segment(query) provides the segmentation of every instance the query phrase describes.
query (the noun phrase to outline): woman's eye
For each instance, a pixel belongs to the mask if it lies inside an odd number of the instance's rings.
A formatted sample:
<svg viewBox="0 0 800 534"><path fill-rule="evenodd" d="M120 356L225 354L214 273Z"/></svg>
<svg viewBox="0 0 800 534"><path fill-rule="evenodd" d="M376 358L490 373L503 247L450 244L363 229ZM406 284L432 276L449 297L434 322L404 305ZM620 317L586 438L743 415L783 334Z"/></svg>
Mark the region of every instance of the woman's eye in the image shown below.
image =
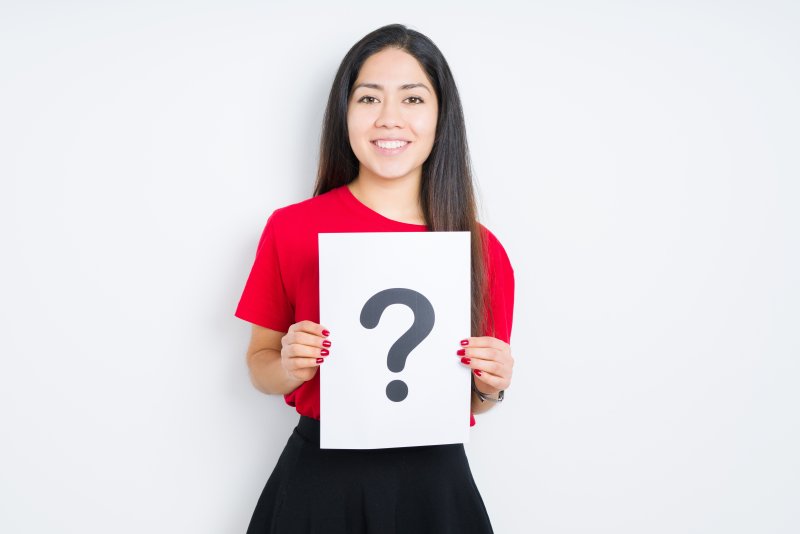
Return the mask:
<svg viewBox="0 0 800 534"><path fill-rule="evenodd" d="M371 96L365 95L358 99L357 102L364 103L371 103L378 102L376 98ZM412 102L409 103L416 104L420 104L425 102L419 97L413 96L406 99Z"/></svg>

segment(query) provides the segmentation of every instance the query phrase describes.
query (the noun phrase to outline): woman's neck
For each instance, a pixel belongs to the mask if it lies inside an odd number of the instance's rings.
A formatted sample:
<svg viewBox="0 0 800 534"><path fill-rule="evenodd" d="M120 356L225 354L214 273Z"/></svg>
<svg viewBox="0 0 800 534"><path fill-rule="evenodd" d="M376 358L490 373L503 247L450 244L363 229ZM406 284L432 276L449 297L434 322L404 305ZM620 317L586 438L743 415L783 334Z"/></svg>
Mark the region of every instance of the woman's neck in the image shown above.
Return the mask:
<svg viewBox="0 0 800 534"><path fill-rule="evenodd" d="M357 178L350 182L347 186L356 198L371 209L390 219L411 224L426 224L419 200L420 192L420 179L412 177L391 179L375 177L370 178L361 172Z"/></svg>

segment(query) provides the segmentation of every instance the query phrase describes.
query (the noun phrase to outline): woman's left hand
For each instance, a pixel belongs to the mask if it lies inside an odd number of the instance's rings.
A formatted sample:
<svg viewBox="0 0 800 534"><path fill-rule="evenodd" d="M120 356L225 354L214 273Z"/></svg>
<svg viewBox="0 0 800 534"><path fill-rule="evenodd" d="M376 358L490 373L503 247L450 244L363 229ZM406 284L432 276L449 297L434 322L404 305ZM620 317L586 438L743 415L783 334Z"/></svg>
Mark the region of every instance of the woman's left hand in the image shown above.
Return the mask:
<svg viewBox="0 0 800 534"><path fill-rule="evenodd" d="M491 394L507 389L510 385L513 371L514 360L511 354L511 346L507 343L494 337L485 336L481 337L470 337L461 342L463 348L456 353L461 359L462 364L469 366L475 376L476 387L484 393ZM481 388L481 383L485 385Z"/></svg>

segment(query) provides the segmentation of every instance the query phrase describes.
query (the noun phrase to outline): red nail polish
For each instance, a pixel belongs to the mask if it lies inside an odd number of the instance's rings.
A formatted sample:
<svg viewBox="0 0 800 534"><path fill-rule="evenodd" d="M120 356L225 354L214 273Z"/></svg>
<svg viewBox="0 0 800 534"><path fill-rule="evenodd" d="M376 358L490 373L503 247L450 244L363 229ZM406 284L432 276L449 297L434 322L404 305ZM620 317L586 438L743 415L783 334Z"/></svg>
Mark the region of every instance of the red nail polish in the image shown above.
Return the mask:
<svg viewBox="0 0 800 534"><path fill-rule="evenodd" d="M470 358L462 357L461 360L461 362L467 365L469 365L471 361Z"/></svg>
<svg viewBox="0 0 800 534"><path fill-rule="evenodd" d="M479 369L475 369L473 370L476 376L481 376L481 371Z"/></svg>
<svg viewBox="0 0 800 534"><path fill-rule="evenodd" d="M320 364L324 362L324 358L317 358L316 361L317 364Z"/></svg>
<svg viewBox="0 0 800 534"><path fill-rule="evenodd" d="M464 346L468 345L469 341L466 339L462 340L461 339L460 343L463 347Z"/></svg>
<svg viewBox="0 0 800 534"><path fill-rule="evenodd" d="M324 340L322 343L323 346L325 347L329 347L331 346L331 342L328 340Z"/></svg>
<svg viewBox="0 0 800 534"><path fill-rule="evenodd" d="M328 335L329 337L330 333L328 330L323 330L322 332L323 336L327 337Z"/></svg>
<svg viewBox="0 0 800 534"><path fill-rule="evenodd" d="M464 356L465 354L465 349L460 349L457 351L457 355Z"/></svg>
<svg viewBox="0 0 800 534"><path fill-rule="evenodd" d="M321 349L320 355L321 354L323 356L327 356L329 353L330 352L326 349Z"/></svg>

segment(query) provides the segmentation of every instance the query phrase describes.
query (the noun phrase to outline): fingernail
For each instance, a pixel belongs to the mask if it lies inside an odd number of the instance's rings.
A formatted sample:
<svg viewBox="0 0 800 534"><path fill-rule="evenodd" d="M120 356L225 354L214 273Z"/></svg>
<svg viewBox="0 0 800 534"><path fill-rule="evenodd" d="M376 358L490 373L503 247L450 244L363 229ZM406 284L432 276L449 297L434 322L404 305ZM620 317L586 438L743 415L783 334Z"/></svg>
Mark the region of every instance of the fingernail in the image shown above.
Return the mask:
<svg viewBox="0 0 800 534"><path fill-rule="evenodd" d="M328 340L324 340L322 343L323 346L325 347L329 347L331 346L331 342Z"/></svg>
<svg viewBox="0 0 800 534"><path fill-rule="evenodd" d="M324 358L317 358L316 361L317 364L320 364L324 362Z"/></svg>
<svg viewBox="0 0 800 534"><path fill-rule="evenodd" d="M466 339L462 340L461 339L460 343L463 347L464 346L468 345L469 341Z"/></svg>
<svg viewBox="0 0 800 534"><path fill-rule="evenodd" d="M322 332L323 336L327 337L328 335L329 337L330 333L328 330L323 330Z"/></svg>
<svg viewBox="0 0 800 534"><path fill-rule="evenodd" d="M475 369L473 370L476 376L481 376L481 371L479 369Z"/></svg>
<svg viewBox="0 0 800 534"><path fill-rule="evenodd" d="M465 349L460 349L457 351L457 355L464 356L465 354Z"/></svg>
<svg viewBox="0 0 800 534"><path fill-rule="evenodd" d="M469 365L471 361L470 358L462 357L461 360L461 362L467 365Z"/></svg>
<svg viewBox="0 0 800 534"><path fill-rule="evenodd" d="M329 353L330 352L326 349L321 349L320 355L321 354L323 356L327 356Z"/></svg>

